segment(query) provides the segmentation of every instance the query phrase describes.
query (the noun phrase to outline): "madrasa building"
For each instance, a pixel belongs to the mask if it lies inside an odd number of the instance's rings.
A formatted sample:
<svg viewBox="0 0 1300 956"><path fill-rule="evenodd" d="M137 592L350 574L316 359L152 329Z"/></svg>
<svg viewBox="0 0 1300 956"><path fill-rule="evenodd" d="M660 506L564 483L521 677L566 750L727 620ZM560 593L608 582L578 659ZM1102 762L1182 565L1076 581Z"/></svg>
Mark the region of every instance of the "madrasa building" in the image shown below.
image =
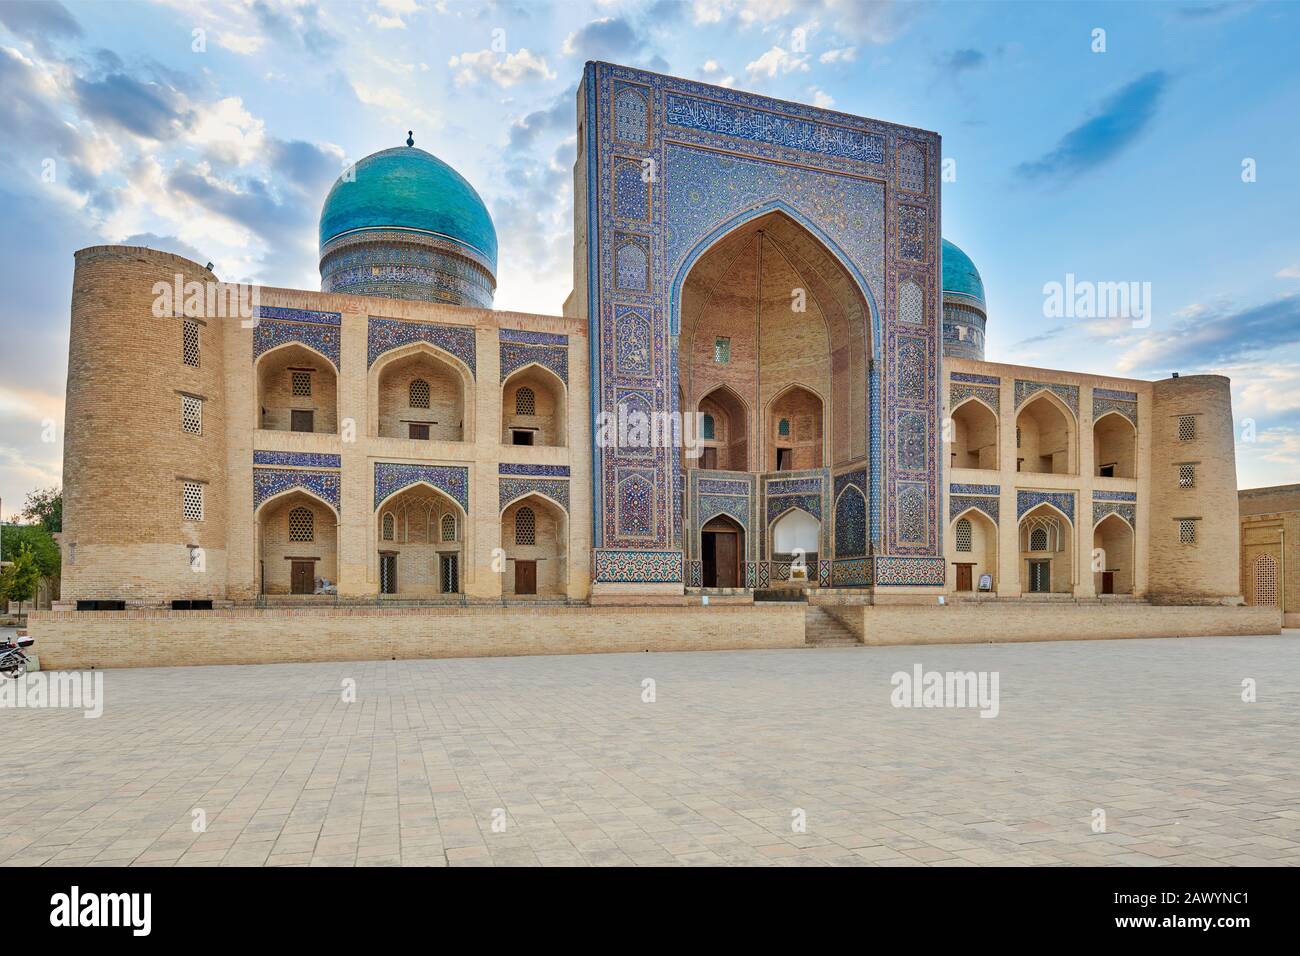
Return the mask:
<svg viewBox="0 0 1300 956"><path fill-rule="evenodd" d="M1148 382L986 361L987 300L975 262L942 236L939 134L605 63L588 63L577 93L572 292L558 316L494 310L499 241L489 212L468 178L411 142L363 158L329 190L320 217L320 291L257 287L250 317L212 313L228 288L205 266L150 248L99 245L75 253L64 458L63 602L31 624L51 661L130 663L108 635L137 633L151 663L473 654L858 642L1277 632L1276 614L1242 604L1230 382L1201 374Z"/></svg>

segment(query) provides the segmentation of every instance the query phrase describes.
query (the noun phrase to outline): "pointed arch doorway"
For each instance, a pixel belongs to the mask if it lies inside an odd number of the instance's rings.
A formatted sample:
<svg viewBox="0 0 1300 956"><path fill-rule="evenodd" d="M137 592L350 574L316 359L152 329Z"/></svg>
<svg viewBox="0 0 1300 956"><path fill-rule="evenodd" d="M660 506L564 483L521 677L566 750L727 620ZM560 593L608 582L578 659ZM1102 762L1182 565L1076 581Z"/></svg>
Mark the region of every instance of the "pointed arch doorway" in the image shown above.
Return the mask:
<svg viewBox="0 0 1300 956"><path fill-rule="evenodd" d="M744 553L744 531L737 521L723 515L718 515L708 521L701 530L702 584L704 588L742 588L742 564Z"/></svg>

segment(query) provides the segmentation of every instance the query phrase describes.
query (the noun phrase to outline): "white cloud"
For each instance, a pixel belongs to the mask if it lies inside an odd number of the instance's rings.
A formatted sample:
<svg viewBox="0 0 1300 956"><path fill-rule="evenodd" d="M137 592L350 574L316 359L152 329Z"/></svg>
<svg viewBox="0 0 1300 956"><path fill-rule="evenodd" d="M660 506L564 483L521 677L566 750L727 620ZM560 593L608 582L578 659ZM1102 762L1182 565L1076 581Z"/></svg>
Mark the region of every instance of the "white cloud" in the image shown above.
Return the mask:
<svg viewBox="0 0 1300 956"><path fill-rule="evenodd" d="M232 52L242 55L252 55L261 50L265 43L265 38L257 34L244 34L225 32L219 32L215 38L218 45Z"/></svg>
<svg viewBox="0 0 1300 956"><path fill-rule="evenodd" d="M358 81L353 83L353 87L362 103L383 110L386 121L401 126L405 123L420 123L426 128L441 128L442 122L438 116L425 109L410 98L403 89L394 86L374 85Z"/></svg>
<svg viewBox="0 0 1300 956"><path fill-rule="evenodd" d="M833 49L823 53L819 57L819 62L823 64L829 64L853 62L857 57L857 47L849 46Z"/></svg>
<svg viewBox="0 0 1300 956"><path fill-rule="evenodd" d="M251 163L263 155L265 143L265 123L247 112L240 97L227 97L196 112L197 118L187 137L190 142L202 148L205 153L220 161L242 166Z"/></svg>
<svg viewBox="0 0 1300 956"><path fill-rule="evenodd" d="M727 74L723 67L714 59L710 58L702 66L700 72L709 82L722 87L730 87L734 85L735 80L734 76Z"/></svg>
<svg viewBox="0 0 1300 956"><path fill-rule="evenodd" d="M503 59L491 51L486 49L476 52L466 52L449 58L449 66L458 70L454 78L455 86L463 87L480 80L488 80L503 88L511 87L525 80L552 80L557 75L549 69L544 58L531 52L525 47L516 52L507 54Z"/></svg>
<svg viewBox="0 0 1300 956"><path fill-rule="evenodd" d="M746 66L746 70L752 77L763 76L771 78L797 71L806 72L810 69L807 55L795 55L778 46L773 47Z"/></svg>
<svg viewBox="0 0 1300 956"><path fill-rule="evenodd" d="M808 88L809 93L813 98L813 103L816 107L829 109L834 106L835 101L833 97L825 92L814 86Z"/></svg>
<svg viewBox="0 0 1300 956"><path fill-rule="evenodd" d="M1284 279L1300 279L1300 264L1288 266L1280 270L1275 274L1275 278Z"/></svg>

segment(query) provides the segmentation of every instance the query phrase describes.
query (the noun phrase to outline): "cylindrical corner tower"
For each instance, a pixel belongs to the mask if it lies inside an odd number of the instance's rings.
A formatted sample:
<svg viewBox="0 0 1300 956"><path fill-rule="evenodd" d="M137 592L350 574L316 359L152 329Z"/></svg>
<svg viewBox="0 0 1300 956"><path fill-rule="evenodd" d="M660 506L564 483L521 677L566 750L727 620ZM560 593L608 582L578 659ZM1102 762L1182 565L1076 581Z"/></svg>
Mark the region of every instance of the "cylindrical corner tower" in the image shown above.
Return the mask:
<svg viewBox="0 0 1300 956"><path fill-rule="evenodd" d="M320 218L320 267L322 291L429 301L484 308L492 308L497 260L497 240L492 220L476 191L459 173L430 153L410 145L377 152L359 161L335 183L325 201Z"/></svg>
<svg viewBox="0 0 1300 956"><path fill-rule="evenodd" d="M1231 406L1230 379L1217 375L1193 375L1156 381L1153 388L1150 487L1146 492L1150 502L1149 590L1153 601L1221 600L1239 595L1239 515L1235 460L1235 437Z"/></svg>
<svg viewBox="0 0 1300 956"><path fill-rule="evenodd" d="M226 575L226 445L224 403L223 323L240 319L206 316L220 286L211 271L178 256L141 247L99 246L77 251L73 289L64 435L63 601L118 600L150 606L176 600L223 599ZM183 314L187 298L195 307Z"/></svg>
<svg viewBox="0 0 1300 956"><path fill-rule="evenodd" d="M969 257L956 245L944 239L942 243L943 352L948 357L984 360L984 352L987 312L982 278Z"/></svg>

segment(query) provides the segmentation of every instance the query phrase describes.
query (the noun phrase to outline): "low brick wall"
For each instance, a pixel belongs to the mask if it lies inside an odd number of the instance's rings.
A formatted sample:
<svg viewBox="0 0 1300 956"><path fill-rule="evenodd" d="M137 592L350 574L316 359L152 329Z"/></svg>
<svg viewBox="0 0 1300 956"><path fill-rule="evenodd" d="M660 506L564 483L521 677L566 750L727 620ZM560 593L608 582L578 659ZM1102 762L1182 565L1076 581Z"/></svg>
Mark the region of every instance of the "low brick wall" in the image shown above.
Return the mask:
<svg viewBox="0 0 1300 956"><path fill-rule="evenodd" d="M147 610L112 612L33 612L30 626L43 669L60 669L497 656L607 652L676 651L798 647L804 645L804 607L800 605L706 607L543 607L239 609L182 612Z"/></svg>
<svg viewBox="0 0 1300 956"><path fill-rule="evenodd" d="M1235 606L1176 606L1032 603L1018 604L1000 601L939 606L861 606L861 640L870 645L970 643L1280 634L1280 613L1274 608Z"/></svg>

